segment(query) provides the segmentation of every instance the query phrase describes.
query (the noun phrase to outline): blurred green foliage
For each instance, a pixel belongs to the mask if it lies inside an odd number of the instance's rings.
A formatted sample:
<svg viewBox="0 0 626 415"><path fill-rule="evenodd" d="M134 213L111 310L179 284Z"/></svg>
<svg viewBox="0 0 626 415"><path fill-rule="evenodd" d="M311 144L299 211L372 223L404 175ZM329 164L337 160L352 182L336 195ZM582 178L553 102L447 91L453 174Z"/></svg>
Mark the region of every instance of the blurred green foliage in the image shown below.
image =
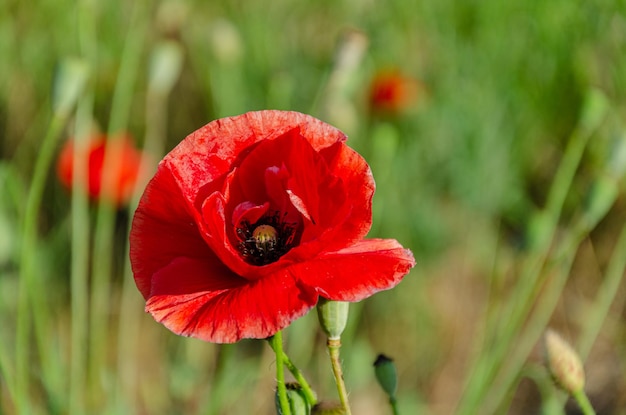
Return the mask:
<svg viewBox="0 0 626 415"><path fill-rule="evenodd" d="M271 1L134 1L6 0L0 4L0 270L0 413L15 413L12 362L17 301L20 227L34 165L53 116L53 100L59 66L69 59L81 59L90 69L85 95L91 124L106 132L129 131L142 146L155 131L165 139L154 158L158 159L188 134L213 119L266 108L301 111L319 117L347 132L350 144L369 160L377 183L371 236L392 237L413 250L419 265L399 288L353 307L351 337L346 342L346 376L358 408L382 407L368 369L378 351L393 355L400 377L398 399L402 413L451 413L472 355L471 345L457 346L481 330L481 302L492 287L488 277L503 259L514 269L526 246L526 228L533 215L545 205L549 189L569 139L579 123L584 99L591 88L599 88L611 104L609 115L591 139L561 213L563 225L578 212L590 185L605 168L622 133L626 87L626 4L620 0L487 1L352 0L307 2ZM267 348L248 342L221 348L175 337L143 315L128 351L114 333L124 318L117 308L107 311L102 323L111 327L102 371L87 388L86 405L96 413L257 413L255 408L272 408L273 396ZM64 369L69 358L71 208L69 194L60 188L51 168L37 220L37 252L32 254L49 317L52 349L61 350L55 376L40 375L46 365L33 363L32 376L35 413L66 413ZM378 72L392 68L415 80L420 86L411 105L394 114L375 112L368 101L370 82ZM322 354L314 319L307 315L287 330L286 350L321 384L330 379L317 355ZM111 306L120 308L124 294L125 230L132 208L110 220L111 256L93 260L110 262ZM181 51L182 65L176 82L164 97L155 94L149 80L155 65L178 64L167 61L155 64L154 53L166 43ZM624 187L620 184L616 207L607 214L601 240L615 241L624 213ZM340 68L342 56L363 47L355 66ZM138 366L128 374L114 363L122 353ZM97 234L98 206L89 207L89 228ZM69 121L59 142L75 134L75 121ZM138 292L130 301L132 312L143 313ZM602 268L610 254L600 252L592 267ZM133 389L124 395L116 384L123 375L122 386ZM112 390L117 391L113 401L101 398ZM321 393L332 394L332 387L319 386Z"/></svg>

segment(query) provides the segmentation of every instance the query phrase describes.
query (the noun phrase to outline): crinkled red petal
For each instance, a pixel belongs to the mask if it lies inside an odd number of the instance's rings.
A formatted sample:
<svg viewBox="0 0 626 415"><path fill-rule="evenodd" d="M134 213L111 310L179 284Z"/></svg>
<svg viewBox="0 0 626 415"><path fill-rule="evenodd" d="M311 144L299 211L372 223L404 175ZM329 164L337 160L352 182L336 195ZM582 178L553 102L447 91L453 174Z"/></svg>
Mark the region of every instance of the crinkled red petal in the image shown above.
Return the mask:
<svg viewBox="0 0 626 415"><path fill-rule="evenodd" d="M268 110L248 113L234 117L215 120L191 134L166 156L163 161L176 177L185 198L196 202L196 196L203 188L231 170L253 149L255 144L263 140L279 137L295 128L299 128L301 133L317 151L339 142L345 141L346 137L341 131L319 120L307 115L295 112Z"/></svg>
<svg viewBox="0 0 626 415"><path fill-rule="evenodd" d="M302 282L316 288L320 295L331 300L353 302L362 300L380 291L390 289L397 285L415 264L414 258L411 252L400 245L397 241L390 239L367 239L359 242L348 248L343 249L336 252L328 253L308 261L294 265L290 269Z"/></svg>
<svg viewBox="0 0 626 415"><path fill-rule="evenodd" d="M375 184L369 166L361 156L342 142L319 152L326 160L330 175L341 179L342 186L328 186L323 198L320 198L319 211L324 213L320 215L319 231L310 235L311 229L305 229L302 239L304 252L331 252L353 244L366 236L370 229L372 217L371 210Z"/></svg>
<svg viewBox="0 0 626 415"><path fill-rule="evenodd" d="M212 264L200 260L186 259L178 259L159 271L154 277L155 291L146 303L146 310L158 321L177 334L217 343L232 343L245 338L266 338L289 325L293 321L303 315L317 303L318 297L316 292L311 288L301 284L288 272L277 273L257 281L251 283L239 278L227 275L220 276L212 271ZM185 274L183 289L174 282Z"/></svg>
<svg viewBox="0 0 626 415"><path fill-rule="evenodd" d="M152 279L155 274L175 259L180 257L201 258L209 257L214 255L201 236L190 208L181 194L177 184L169 171L160 167L154 177L147 186L134 216L130 236L130 254L131 264L137 286L144 298L149 298L152 288Z"/></svg>

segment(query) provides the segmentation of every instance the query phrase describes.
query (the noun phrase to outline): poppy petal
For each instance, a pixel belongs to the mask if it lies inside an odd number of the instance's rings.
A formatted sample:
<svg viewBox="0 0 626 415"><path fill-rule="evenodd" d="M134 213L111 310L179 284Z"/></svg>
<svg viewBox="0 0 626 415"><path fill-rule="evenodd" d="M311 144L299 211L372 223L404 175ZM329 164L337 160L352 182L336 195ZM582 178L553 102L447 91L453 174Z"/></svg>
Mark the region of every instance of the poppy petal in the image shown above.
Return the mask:
<svg viewBox="0 0 626 415"><path fill-rule="evenodd" d="M238 116L215 120L191 134L167 155L163 161L176 177L186 198L194 201L199 190L228 172L254 148L255 144L263 140L279 137L297 127L316 151L338 142L346 141L346 137L341 131L313 117L296 112L272 110L265 111L251 112Z"/></svg>
<svg viewBox="0 0 626 415"><path fill-rule="evenodd" d="M412 253L408 250L403 248L396 240L388 239L368 239L359 242L350 247L331 253L325 254L309 261L298 264L290 268L304 283L316 287L320 295L331 300L356 302L368 297L380 291L390 289L397 285L415 264Z"/></svg>
<svg viewBox="0 0 626 415"><path fill-rule="evenodd" d="M320 218L319 227L322 231L312 237L306 233L312 231L306 228L303 240L313 239L307 245L306 252L308 256L310 252L331 252L353 244L366 236L371 227L372 216L371 212L373 195L375 190L375 183L369 165L360 155L346 145L341 143L330 147L320 152L326 158L329 169L329 174L341 179L341 186L328 186L319 206Z"/></svg>
<svg viewBox="0 0 626 415"><path fill-rule="evenodd" d="M160 293L152 296L147 300L146 309L154 318L176 334L193 337L214 343L233 343L245 338L266 338L289 325L292 321L302 316L316 304L318 297L315 290L300 283L289 272L277 273L252 283L246 282L241 286L242 279L229 278L230 283L214 279L207 281L207 273L197 261L182 259L175 262L155 275L155 278L170 282L172 275L191 274L187 278L187 290L181 292L171 283L164 284L175 294Z"/></svg>
<svg viewBox="0 0 626 415"><path fill-rule="evenodd" d="M168 170L160 168L147 186L134 216L130 236L130 253L131 263L137 287L146 299L151 293L151 280L153 275L177 257L184 257L203 258L213 254L203 239L174 179Z"/></svg>

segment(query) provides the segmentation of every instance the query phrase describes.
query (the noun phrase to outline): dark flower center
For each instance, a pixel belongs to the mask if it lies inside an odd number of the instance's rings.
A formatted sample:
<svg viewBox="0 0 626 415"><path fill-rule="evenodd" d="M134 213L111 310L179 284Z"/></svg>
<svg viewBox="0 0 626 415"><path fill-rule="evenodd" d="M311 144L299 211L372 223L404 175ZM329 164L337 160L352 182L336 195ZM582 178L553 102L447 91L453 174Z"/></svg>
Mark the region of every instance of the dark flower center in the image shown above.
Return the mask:
<svg viewBox="0 0 626 415"><path fill-rule="evenodd" d="M271 215L266 215L253 224L246 220L242 221L236 230L237 236L240 240L238 247L244 259L249 263L255 265L265 265L277 261L280 257L286 253L295 245L296 233L296 224L288 223L283 221L278 211Z"/></svg>

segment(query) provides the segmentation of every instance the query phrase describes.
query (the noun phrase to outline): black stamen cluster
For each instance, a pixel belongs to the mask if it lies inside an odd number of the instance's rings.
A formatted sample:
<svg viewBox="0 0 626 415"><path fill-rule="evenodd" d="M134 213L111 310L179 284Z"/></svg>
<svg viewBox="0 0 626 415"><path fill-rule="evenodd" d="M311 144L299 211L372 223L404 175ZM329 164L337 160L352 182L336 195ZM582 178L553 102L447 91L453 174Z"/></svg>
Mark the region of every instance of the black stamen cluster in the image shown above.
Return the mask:
<svg viewBox="0 0 626 415"><path fill-rule="evenodd" d="M242 221L240 226L236 230L237 236L240 240L238 248L241 253L243 258L249 263L255 265L262 266L276 261L293 247L296 235L296 225L292 223L286 223L281 216L279 212L274 213L263 217L255 223L251 224L247 221ZM271 243L261 244L253 235L254 230L261 225L268 225L273 227L277 232L276 241Z"/></svg>

